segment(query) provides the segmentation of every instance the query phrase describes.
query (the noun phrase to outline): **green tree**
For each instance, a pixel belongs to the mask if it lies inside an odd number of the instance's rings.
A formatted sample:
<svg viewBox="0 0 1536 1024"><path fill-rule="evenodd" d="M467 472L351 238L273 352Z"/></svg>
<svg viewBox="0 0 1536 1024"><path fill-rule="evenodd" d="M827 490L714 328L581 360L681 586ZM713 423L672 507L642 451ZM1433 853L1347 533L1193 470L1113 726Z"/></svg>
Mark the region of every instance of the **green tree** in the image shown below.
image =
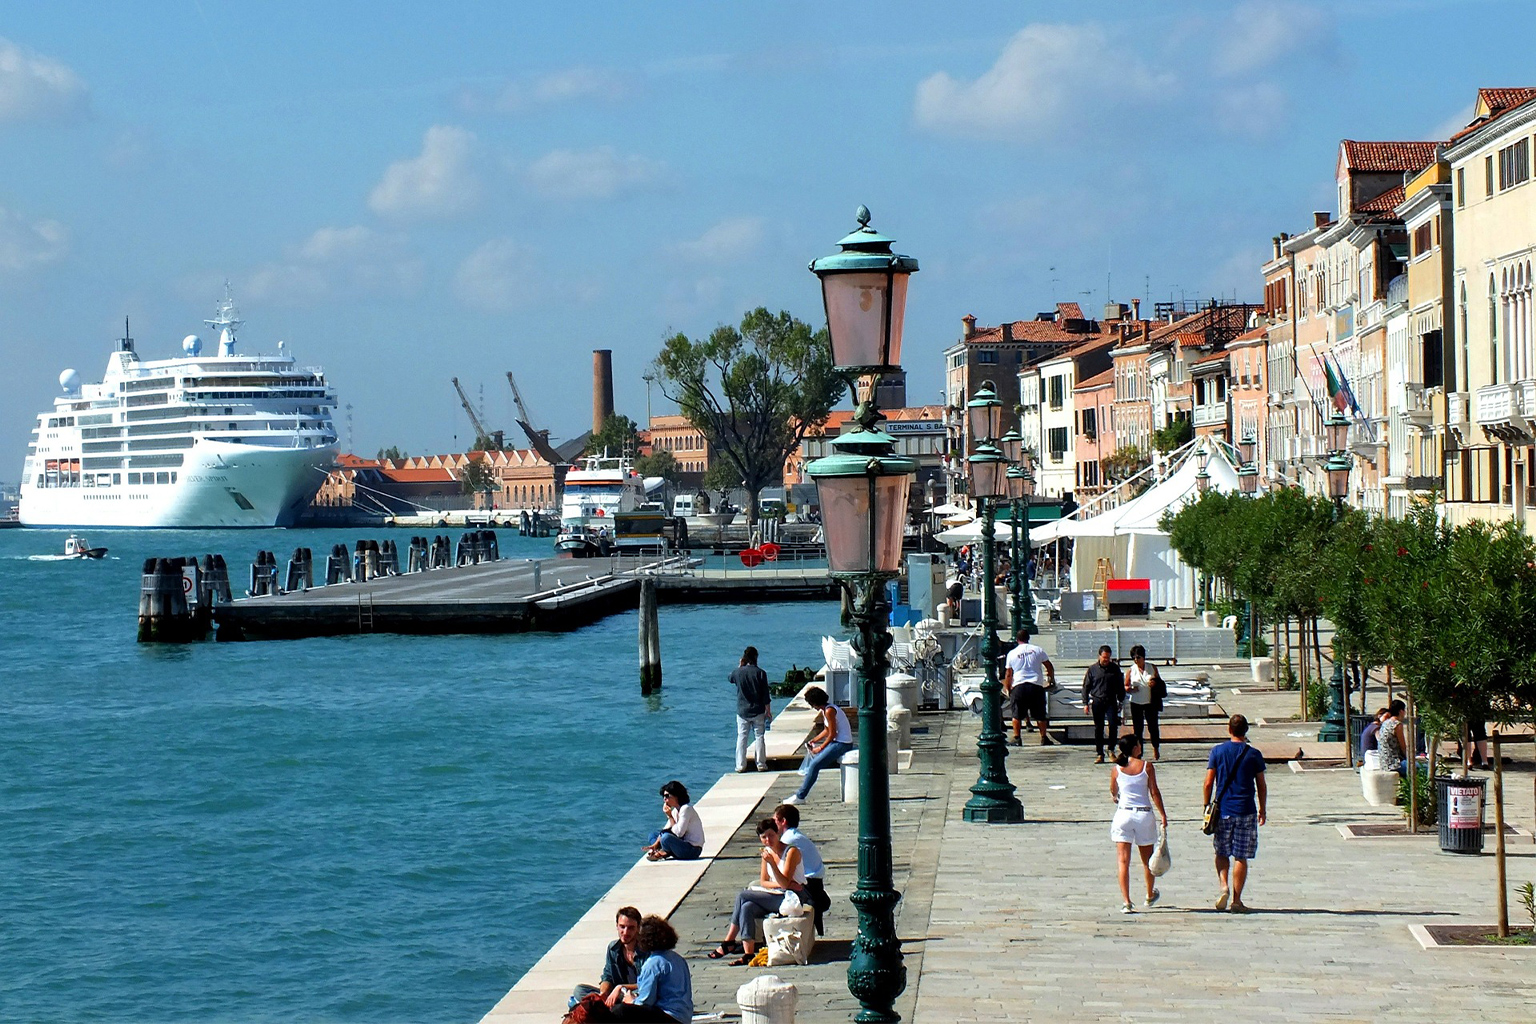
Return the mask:
<svg viewBox="0 0 1536 1024"><path fill-rule="evenodd" d="M1193 426L1189 419L1174 419L1164 426L1153 431L1151 435L1151 446L1160 453L1166 454L1186 444L1193 439Z"/></svg>
<svg viewBox="0 0 1536 1024"><path fill-rule="evenodd" d="M1110 455L1101 460L1100 465L1105 475L1109 480L1118 482L1129 479L1148 467L1150 463L1148 456L1135 445L1130 445L1118 449Z"/></svg>
<svg viewBox="0 0 1536 1024"><path fill-rule="evenodd" d="M616 458L628 453L632 454L637 450L639 443L638 427L632 419L620 414L610 414L604 421L600 430L592 434L584 450L584 455L601 455L606 452L608 456Z"/></svg>
<svg viewBox="0 0 1536 1024"><path fill-rule="evenodd" d="M403 460L409 456L397 446L392 445L386 448L380 449L377 454L377 460L382 461L389 460L394 461Z"/></svg>
<svg viewBox="0 0 1536 1024"><path fill-rule="evenodd" d="M478 459L472 459L465 464L460 475L461 490L466 494L473 494L495 490L496 484L491 468L485 461Z"/></svg>
<svg viewBox="0 0 1536 1024"><path fill-rule="evenodd" d="M498 432L493 435L477 434L470 451L497 451L502 449L504 441L503 435Z"/></svg>
<svg viewBox="0 0 1536 1024"><path fill-rule="evenodd" d="M634 471L645 478L656 477L675 483L679 474L678 464L672 452L667 450L659 450L637 458L634 463Z"/></svg>
<svg viewBox="0 0 1536 1024"><path fill-rule="evenodd" d="M828 336L782 311L776 314L760 307L745 314L739 328L721 324L706 339L694 340L681 333L667 339L653 366L663 394L678 405L683 415L701 432L717 454L716 464L730 465L748 494L748 522L757 522L760 490L781 480L784 462L808 431L822 425L847 385L833 370Z"/></svg>
<svg viewBox="0 0 1536 1024"><path fill-rule="evenodd" d="M742 481L739 473L734 465L723 460L715 460L702 477L701 488L707 492L716 492L723 496L733 489L741 485Z"/></svg>

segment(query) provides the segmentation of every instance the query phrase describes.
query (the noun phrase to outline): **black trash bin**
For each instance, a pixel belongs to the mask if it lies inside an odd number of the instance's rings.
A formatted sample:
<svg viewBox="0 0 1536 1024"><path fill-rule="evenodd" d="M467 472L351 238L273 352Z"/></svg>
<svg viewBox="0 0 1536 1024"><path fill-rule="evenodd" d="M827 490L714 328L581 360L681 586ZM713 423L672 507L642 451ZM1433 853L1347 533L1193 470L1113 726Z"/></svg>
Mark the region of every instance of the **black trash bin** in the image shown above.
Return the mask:
<svg viewBox="0 0 1536 1024"><path fill-rule="evenodd" d="M1435 779L1436 787L1440 846L1443 852L1470 854L1481 854L1484 844L1483 829L1486 777L1465 777L1440 776Z"/></svg>

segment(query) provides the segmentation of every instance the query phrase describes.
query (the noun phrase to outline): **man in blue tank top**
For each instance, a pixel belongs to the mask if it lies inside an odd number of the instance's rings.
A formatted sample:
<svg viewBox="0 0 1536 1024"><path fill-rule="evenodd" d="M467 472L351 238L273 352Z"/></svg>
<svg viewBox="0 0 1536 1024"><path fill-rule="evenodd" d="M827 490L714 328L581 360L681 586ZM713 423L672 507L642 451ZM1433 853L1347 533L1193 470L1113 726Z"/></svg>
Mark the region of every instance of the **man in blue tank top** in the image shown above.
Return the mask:
<svg viewBox="0 0 1536 1024"><path fill-rule="evenodd" d="M1248 873L1248 862L1256 857L1258 845L1258 828L1267 822L1267 791L1264 756L1247 743L1248 721L1239 713L1229 719L1229 740L1216 746L1210 753L1203 789L1203 803L1208 806L1214 796L1219 802L1213 839L1216 871L1221 888L1214 905L1217 910L1231 909L1233 913L1245 913L1249 909L1241 900Z"/></svg>

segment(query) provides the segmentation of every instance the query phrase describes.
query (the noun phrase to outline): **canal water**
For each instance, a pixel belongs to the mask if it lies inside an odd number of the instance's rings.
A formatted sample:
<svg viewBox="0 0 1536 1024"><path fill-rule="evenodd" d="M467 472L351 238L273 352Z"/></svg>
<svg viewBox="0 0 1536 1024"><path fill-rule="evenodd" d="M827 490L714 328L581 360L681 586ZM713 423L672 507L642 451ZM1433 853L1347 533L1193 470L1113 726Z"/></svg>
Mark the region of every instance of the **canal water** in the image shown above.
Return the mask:
<svg viewBox="0 0 1536 1024"><path fill-rule="evenodd" d="M835 602L662 608L665 684L659 698L639 695L633 612L569 634L492 637L355 637L241 644L137 645L134 618L144 557L223 552L237 589L259 547L285 556L301 544L321 553L363 535L344 531L97 531L88 540L110 549L104 562L45 560L63 549L64 532L0 530L0 1021L476 1021L636 858L646 831L658 825L658 786L675 777L699 794L732 767L734 692L726 680L744 644L755 644L771 677L794 665L820 665L819 636L839 632ZM504 557L547 557L552 543L499 532Z"/></svg>

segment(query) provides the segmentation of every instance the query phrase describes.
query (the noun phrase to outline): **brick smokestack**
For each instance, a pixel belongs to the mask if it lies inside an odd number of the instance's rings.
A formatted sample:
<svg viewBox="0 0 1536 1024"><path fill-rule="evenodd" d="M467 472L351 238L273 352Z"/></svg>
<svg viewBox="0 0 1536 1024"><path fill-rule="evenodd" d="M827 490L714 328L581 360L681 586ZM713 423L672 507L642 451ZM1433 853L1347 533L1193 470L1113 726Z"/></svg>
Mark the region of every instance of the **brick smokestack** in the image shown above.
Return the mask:
<svg viewBox="0 0 1536 1024"><path fill-rule="evenodd" d="M605 420L614 413L612 350L601 349L593 351L593 422L592 429L594 433L600 431Z"/></svg>

